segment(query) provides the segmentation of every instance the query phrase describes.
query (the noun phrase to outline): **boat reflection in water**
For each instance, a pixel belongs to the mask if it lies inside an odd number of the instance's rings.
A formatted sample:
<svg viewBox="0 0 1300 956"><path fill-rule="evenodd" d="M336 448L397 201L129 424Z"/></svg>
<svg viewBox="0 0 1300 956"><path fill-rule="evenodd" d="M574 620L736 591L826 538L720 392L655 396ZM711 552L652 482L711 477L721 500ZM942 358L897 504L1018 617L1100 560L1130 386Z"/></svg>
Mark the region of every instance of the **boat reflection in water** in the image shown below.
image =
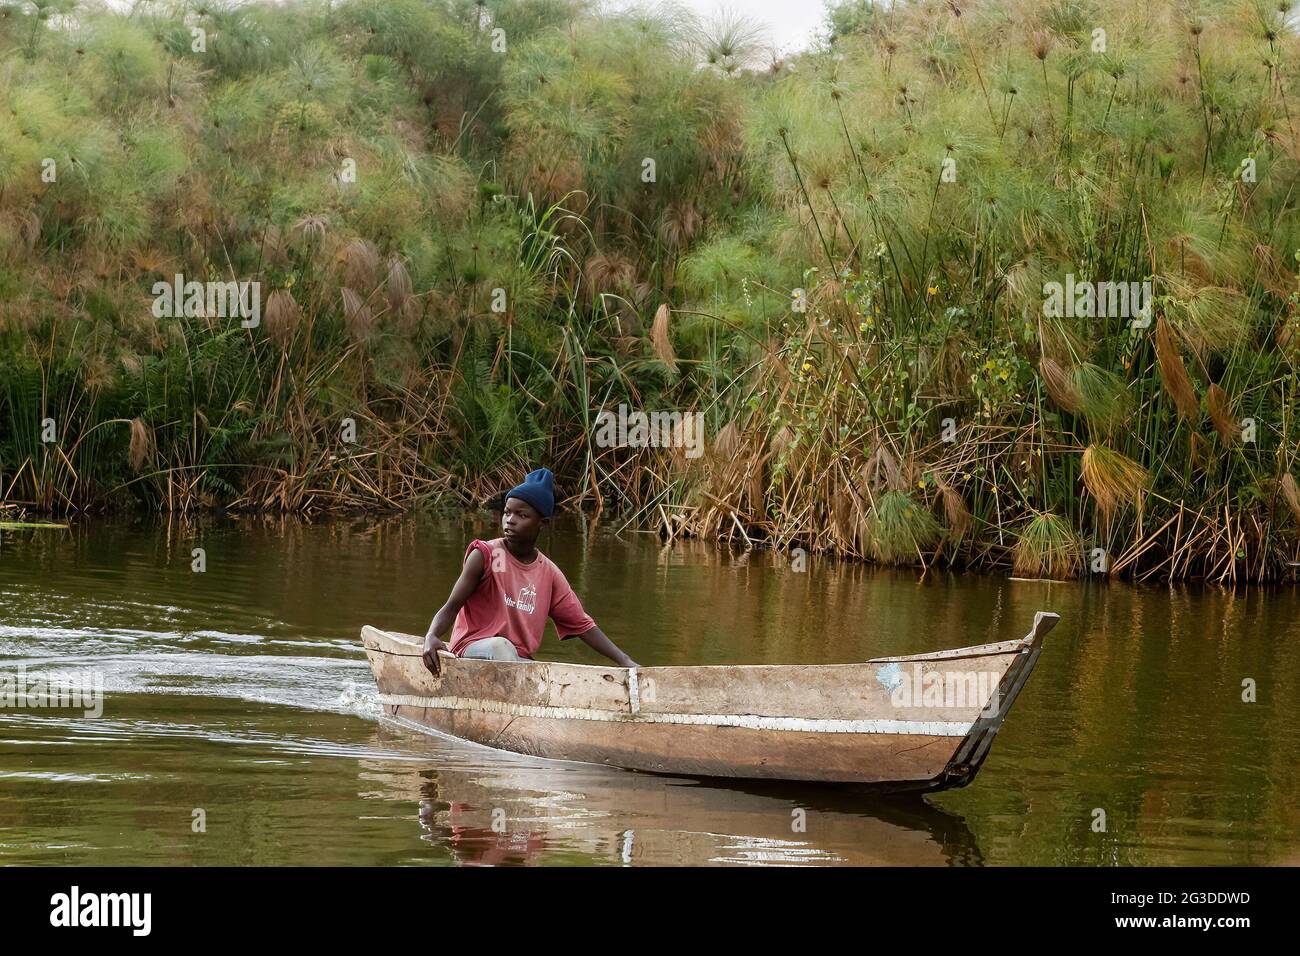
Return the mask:
<svg viewBox="0 0 1300 956"><path fill-rule="evenodd" d="M454 862L473 865L606 864L890 865L919 866L982 865L982 856L963 818L915 797L870 797L827 786L757 782L715 783L526 757L384 724L376 731L375 746L399 744L404 751L427 749L436 770L362 760L362 777L378 788L368 796L418 804L418 820L427 842L450 849Z"/></svg>

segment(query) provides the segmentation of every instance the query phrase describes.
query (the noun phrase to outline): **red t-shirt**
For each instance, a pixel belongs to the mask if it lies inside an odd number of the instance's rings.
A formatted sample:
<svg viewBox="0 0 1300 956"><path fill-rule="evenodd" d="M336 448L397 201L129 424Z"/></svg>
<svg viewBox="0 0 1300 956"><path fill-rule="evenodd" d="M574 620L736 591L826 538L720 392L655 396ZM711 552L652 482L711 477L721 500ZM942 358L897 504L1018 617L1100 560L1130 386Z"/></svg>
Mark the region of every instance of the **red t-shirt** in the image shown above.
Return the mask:
<svg viewBox="0 0 1300 956"><path fill-rule="evenodd" d="M560 569L540 551L532 562L526 564L513 557L500 537L488 542L473 540L466 550L466 557L474 550L480 551L484 559L484 570L477 589L457 614L449 645L452 653L460 655L469 644L486 637L503 636L513 643L521 656L531 659L542 642L547 616L553 620L561 639L581 635L596 625L585 611Z"/></svg>

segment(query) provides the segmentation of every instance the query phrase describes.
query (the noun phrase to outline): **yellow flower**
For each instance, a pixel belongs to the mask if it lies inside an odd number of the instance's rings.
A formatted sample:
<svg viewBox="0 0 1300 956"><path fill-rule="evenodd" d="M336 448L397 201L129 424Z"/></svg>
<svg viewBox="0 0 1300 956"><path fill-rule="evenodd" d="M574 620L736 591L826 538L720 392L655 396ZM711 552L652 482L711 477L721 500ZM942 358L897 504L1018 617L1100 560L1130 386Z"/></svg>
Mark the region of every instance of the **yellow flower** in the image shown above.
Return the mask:
<svg viewBox="0 0 1300 956"><path fill-rule="evenodd" d="M930 296L937 294L938 289L934 286L930 286L927 291Z"/></svg>
<svg viewBox="0 0 1300 956"><path fill-rule="evenodd" d="M802 371L806 372L810 370L812 367L811 363L806 361L802 366Z"/></svg>
<svg viewBox="0 0 1300 956"><path fill-rule="evenodd" d="M918 480L917 485L918 489L925 489L925 484L924 480Z"/></svg>
<svg viewBox="0 0 1300 956"><path fill-rule="evenodd" d="M999 377L1002 381L1006 381L1009 377L1009 373L1004 369L999 375Z"/></svg>

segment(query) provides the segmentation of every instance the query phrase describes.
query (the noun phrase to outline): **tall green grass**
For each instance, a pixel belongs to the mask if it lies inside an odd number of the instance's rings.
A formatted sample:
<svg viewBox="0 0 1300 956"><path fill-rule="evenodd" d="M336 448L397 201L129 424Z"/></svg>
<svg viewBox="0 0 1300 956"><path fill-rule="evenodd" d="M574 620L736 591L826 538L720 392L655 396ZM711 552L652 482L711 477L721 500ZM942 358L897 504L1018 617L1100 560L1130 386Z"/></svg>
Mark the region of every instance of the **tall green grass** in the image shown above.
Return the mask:
<svg viewBox="0 0 1300 956"><path fill-rule="evenodd" d="M550 463L577 504L626 509L633 521L679 531L876 557L1072 574L1097 547L1120 574L1246 580L1278 578L1295 559L1297 263L1295 204L1300 39L1286 3L1085 1L836 3L814 50L769 61L742 19L703 23L669 7L602 14L572 0L347 0L341 3L143 5L118 14L69 3L4 5L0 24L0 492L5 501L51 511L122 506L275 508L304 511L483 501L532 463ZM669 450L597 447L595 415L622 402L639 409L699 410L723 449L695 462ZM220 317L154 318L151 285L179 273L193 280L260 280L266 322L251 331ZM1076 280L1151 283L1152 321L1135 327L1128 316L1077 317L1044 310L1044 284ZM58 441L41 441L45 417L58 422Z"/></svg>

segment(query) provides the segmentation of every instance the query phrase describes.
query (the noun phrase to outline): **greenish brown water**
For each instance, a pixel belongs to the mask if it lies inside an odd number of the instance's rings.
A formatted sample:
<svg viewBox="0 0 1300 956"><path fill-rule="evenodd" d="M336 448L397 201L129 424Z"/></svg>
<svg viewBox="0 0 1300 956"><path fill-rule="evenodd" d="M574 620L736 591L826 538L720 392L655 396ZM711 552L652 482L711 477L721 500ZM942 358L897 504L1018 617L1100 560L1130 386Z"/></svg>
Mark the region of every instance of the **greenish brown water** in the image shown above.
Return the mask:
<svg viewBox="0 0 1300 956"><path fill-rule="evenodd" d="M1300 598L1294 588L1255 591L1034 582L934 573L925 576L812 559L803 573L778 554L732 554L700 542L666 546L653 537L571 522L558 526L541 545L561 565L597 622L643 664L842 663L1021 636L1039 608L1063 615L973 786L933 797L883 801L827 789L773 785L731 787L524 758L385 724L376 717L375 688L357 637L363 623L422 633L455 577L467 540L495 535L491 516L372 518L316 524L258 518L187 523L75 522L72 528L0 532L0 670L37 672L93 668L105 676L103 716L76 711L0 708L0 863L11 864L707 864L1259 864L1300 862L1300 815L1294 800L1300 756ZM540 657L596 662L580 641L558 643L550 632ZM191 571L193 547L206 550L207 571ZM1241 701L1246 678L1256 681L1258 702ZM1106 812L1106 832L1092 828L1097 807ZM193 832L196 809L204 812L207 832Z"/></svg>

